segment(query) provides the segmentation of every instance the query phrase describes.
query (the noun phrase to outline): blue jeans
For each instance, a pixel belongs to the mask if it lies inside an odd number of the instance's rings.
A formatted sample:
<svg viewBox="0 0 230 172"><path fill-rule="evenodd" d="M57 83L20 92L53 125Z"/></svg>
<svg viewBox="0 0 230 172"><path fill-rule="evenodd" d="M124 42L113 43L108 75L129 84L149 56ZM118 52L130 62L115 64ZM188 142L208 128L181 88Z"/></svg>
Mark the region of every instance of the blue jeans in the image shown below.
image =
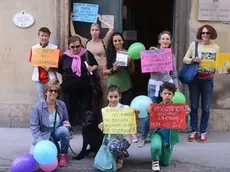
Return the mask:
<svg viewBox="0 0 230 172"><path fill-rule="evenodd" d="M37 90L37 94L38 94L39 101L44 100L45 100L44 87L44 85L47 83L36 81L38 82L35 82Z"/></svg>
<svg viewBox="0 0 230 172"><path fill-rule="evenodd" d="M141 138L142 140L146 140L147 138L148 133L149 129L149 125L148 122L149 124L148 116L142 119L141 130ZM153 93L149 92L148 95L148 97L152 99L153 103L159 103L160 101L160 97L155 97Z"/></svg>
<svg viewBox="0 0 230 172"><path fill-rule="evenodd" d="M68 152L69 145L70 135L68 128L64 126L59 126L61 127L58 127L55 131L53 135L50 136L53 137L53 138L55 142L59 142L60 140L60 145L61 145L60 149L60 153L63 154L67 154Z"/></svg>
<svg viewBox="0 0 230 172"><path fill-rule="evenodd" d="M199 101L201 95L201 107L202 111L200 129L200 133L206 133L208 129L208 124L210 113L210 107L213 90L213 86L214 86L213 82L213 78L208 78L210 79L196 79L190 84L189 85L189 91L191 104L190 123L192 131L193 132L198 132L198 115Z"/></svg>

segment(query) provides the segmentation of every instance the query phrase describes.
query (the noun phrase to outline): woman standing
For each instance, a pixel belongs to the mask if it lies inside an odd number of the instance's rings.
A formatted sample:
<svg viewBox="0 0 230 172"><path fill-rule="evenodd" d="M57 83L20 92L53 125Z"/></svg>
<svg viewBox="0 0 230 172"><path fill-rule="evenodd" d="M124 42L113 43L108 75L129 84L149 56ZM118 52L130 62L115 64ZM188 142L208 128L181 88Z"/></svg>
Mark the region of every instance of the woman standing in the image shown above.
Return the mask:
<svg viewBox="0 0 230 172"><path fill-rule="evenodd" d="M162 72L153 72L150 74L150 78L148 84L148 97L150 97L152 99L153 103L160 103L160 101L161 101L159 92L160 90L160 86L164 84L163 83L167 82L174 83L175 87L176 87L177 91L179 91L179 87L177 73L176 63L176 59L174 55L173 56L173 69L172 71ZM170 32L166 31L164 31L158 35L158 37L159 47L150 47L150 50L163 49L167 48L171 48L172 41L172 37ZM139 140L138 147L142 148L144 145L147 138L149 128L148 125L148 117L147 117L142 120L141 133L141 139Z"/></svg>
<svg viewBox="0 0 230 172"><path fill-rule="evenodd" d="M107 50L107 57L106 64L104 72L104 75L108 76L108 79L107 86L115 85L119 87L121 92L121 98L120 103L127 105L131 105L130 104L133 98L132 91L132 84L130 76L134 72L135 68L135 66L133 61L130 56L128 59L128 64L125 68L125 66L120 66L116 61L117 52L127 52L124 48L124 44L125 42L124 38L122 34L118 32L114 32L111 38L111 42ZM136 135L133 135L133 139L132 137L133 142L137 142L138 141Z"/></svg>
<svg viewBox="0 0 230 172"><path fill-rule="evenodd" d="M99 107L97 107L96 108L98 99L94 101L94 108L97 112L101 114L101 109L105 107L107 104L107 96L106 98L107 90L107 85L106 87L107 81L107 77L103 75L103 67L105 66L106 60L106 50L108 46L110 39L114 29L113 26L110 25L103 20L102 19L101 15L98 15L98 18L100 22L106 25L109 29L107 33L103 39L101 39L99 38L100 32L100 28L99 24L95 23L91 25L90 29L91 39L88 39L81 36L75 33L75 31L72 19L73 13L72 13L70 17L70 26L71 36L76 35L80 37L82 41L83 46L91 52L94 56L98 64L98 68L95 72L96 75L99 80L101 88L102 88L103 92L103 97L99 102Z"/></svg>
<svg viewBox="0 0 230 172"><path fill-rule="evenodd" d="M97 68L97 63L93 55L86 49L82 48L81 39L77 36L72 36L68 42L69 48L61 57L59 61L57 75L58 79L61 84L65 104L66 104L71 124L74 125L76 124L76 111L78 116L78 122L82 120L82 116L84 112L91 109L92 93L92 89L90 84L90 80L88 72L94 72ZM89 67L86 67L84 61L88 61Z"/></svg>
<svg viewBox="0 0 230 172"><path fill-rule="evenodd" d="M196 79L192 83L188 85L189 89L191 105L191 110L190 117L191 115L190 123L192 131L188 139L190 142L195 141L198 137L198 117L199 99L201 95L201 106L202 112L200 128L200 142L206 142L207 140L206 134L208 129L208 124L210 112L210 107L213 89L213 80L215 69L211 68L199 68ZM195 63L199 63L203 60L216 60L216 55L219 51L219 46L210 41L217 38L217 32L212 26L208 25L204 25L198 29L197 36L198 41L199 39L198 50L198 57L195 57L195 42L192 42L183 60L187 64Z"/></svg>

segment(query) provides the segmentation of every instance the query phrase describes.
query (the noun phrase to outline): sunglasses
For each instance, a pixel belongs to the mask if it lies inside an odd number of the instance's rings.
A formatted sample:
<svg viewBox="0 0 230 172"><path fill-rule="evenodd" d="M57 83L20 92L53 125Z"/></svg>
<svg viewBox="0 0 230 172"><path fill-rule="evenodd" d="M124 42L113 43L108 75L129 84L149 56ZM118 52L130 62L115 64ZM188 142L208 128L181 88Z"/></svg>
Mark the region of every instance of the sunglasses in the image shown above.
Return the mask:
<svg viewBox="0 0 230 172"><path fill-rule="evenodd" d="M80 45L76 46L71 46L70 45L71 49L80 48L82 46Z"/></svg>
<svg viewBox="0 0 230 172"><path fill-rule="evenodd" d="M59 91L57 90L47 90L51 93L54 93L52 92L56 93Z"/></svg>
<svg viewBox="0 0 230 172"><path fill-rule="evenodd" d="M210 32L201 32L202 35L207 34L205 35L210 35Z"/></svg>

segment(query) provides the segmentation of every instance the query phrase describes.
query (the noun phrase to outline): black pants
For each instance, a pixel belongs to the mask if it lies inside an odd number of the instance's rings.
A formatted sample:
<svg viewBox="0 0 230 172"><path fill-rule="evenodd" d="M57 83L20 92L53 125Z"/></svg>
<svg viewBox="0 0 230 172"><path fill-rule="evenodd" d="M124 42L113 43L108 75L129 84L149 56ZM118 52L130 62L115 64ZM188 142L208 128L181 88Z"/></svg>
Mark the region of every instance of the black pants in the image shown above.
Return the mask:
<svg viewBox="0 0 230 172"><path fill-rule="evenodd" d="M66 105L69 117L69 120L72 126L74 126L78 124L83 121L83 116L84 112L88 110L92 110L92 93L90 85L87 84L86 86L84 83L84 86L71 88L65 89L63 89L63 98Z"/></svg>
<svg viewBox="0 0 230 172"><path fill-rule="evenodd" d="M129 107L133 98L132 88L130 88L130 89L126 91L121 93L121 98L120 103L125 105L129 105Z"/></svg>

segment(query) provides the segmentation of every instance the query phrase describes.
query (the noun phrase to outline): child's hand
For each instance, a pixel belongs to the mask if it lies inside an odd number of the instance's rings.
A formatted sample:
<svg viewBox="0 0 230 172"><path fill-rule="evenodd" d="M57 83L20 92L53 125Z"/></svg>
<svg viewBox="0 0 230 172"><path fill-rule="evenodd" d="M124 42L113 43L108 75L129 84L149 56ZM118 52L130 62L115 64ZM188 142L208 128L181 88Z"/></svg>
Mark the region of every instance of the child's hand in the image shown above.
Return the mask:
<svg viewBox="0 0 230 172"><path fill-rule="evenodd" d="M141 112L137 109L134 109L135 115L136 113L136 118L138 118L138 116L140 113Z"/></svg>
<svg viewBox="0 0 230 172"><path fill-rule="evenodd" d="M186 106L186 112L188 115L191 111L190 107L187 105Z"/></svg>
<svg viewBox="0 0 230 172"><path fill-rule="evenodd" d="M146 109L146 110L149 115L152 111L151 105L150 107L149 105Z"/></svg>
<svg viewBox="0 0 230 172"><path fill-rule="evenodd" d="M99 124L98 127L102 132L104 128L104 123L103 122Z"/></svg>

